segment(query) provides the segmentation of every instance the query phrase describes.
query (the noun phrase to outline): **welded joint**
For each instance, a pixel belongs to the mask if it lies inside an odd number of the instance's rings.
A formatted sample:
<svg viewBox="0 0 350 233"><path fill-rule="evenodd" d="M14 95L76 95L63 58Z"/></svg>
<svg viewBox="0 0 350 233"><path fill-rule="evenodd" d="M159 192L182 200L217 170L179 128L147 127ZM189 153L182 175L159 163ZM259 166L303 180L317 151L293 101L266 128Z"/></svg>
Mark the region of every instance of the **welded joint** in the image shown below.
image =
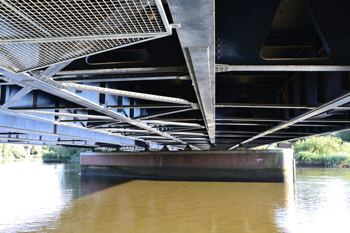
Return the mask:
<svg viewBox="0 0 350 233"><path fill-rule="evenodd" d="M37 79L42 81L46 83L54 86L60 89L67 89L67 87L58 82L53 80L52 77L48 77L44 75L42 76L40 76L35 79Z"/></svg>
<svg viewBox="0 0 350 233"><path fill-rule="evenodd" d="M191 108L194 110L198 110L199 109L199 105L196 103L191 103Z"/></svg>

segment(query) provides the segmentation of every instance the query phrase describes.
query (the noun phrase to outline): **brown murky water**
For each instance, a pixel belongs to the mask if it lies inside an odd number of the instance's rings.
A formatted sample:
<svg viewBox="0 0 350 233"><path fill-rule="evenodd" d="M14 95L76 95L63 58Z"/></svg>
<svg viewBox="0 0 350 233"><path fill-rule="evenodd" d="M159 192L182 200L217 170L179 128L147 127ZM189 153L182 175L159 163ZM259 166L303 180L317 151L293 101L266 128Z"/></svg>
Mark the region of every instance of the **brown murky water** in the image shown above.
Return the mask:
<svg viewBox="0 0 350 233"><path fill-rule="evenodd" d="M79 165L71 164L44 165L39 162L18 162L0 164L0 232L148 232L213 232L349 232L350 206L350 169L310 168L298 169L298 181L296 186L278 183L247 183L162 181L134 180L94 177L80 177Z"/></svg>

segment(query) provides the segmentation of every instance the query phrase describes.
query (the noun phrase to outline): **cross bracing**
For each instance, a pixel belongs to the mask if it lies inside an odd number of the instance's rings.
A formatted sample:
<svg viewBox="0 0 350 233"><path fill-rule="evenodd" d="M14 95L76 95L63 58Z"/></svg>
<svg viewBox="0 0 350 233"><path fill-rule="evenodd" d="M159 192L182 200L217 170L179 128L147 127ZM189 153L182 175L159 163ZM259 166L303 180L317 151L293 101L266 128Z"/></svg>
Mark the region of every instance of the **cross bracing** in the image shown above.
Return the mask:
<svg viewBox="0 0 350 233"><path fill-rule="evenodd" d="M304 4L284 3L284 16L275 11L281 1L236 2L220 0L112 1L24 1L9 0L1 2L0 39L0 105L0 143L42 144L87 147L133 148L137 151L141 148L160 149L165 145L176 151L189 146L195 150L205 150L212 146L225 150L234 149L241 145L246 148L344 130L349 126L350 100L350 50L345 42L350 39L350 32L343 30L350 22L347 12L333 9L346 9L345 3L339 2L328 3L308 0L313 15L301 9ZM323 9L327 9L334 21L328 21L322 17Z"/></svg>

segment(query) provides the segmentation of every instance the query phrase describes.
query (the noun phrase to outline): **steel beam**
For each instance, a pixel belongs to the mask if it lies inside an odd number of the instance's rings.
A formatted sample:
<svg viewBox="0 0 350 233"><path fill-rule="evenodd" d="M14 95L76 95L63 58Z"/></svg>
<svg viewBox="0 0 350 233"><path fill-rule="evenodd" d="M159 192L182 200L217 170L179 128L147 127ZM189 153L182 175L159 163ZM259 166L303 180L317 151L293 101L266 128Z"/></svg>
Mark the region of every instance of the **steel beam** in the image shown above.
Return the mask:
<svg viewBox="0 0 350 233"><path fill-rule="evenodd" d="M63 141L56 141L44 140L40 139L40 140L24 138L12 138L4 137L0 136L0 140L17 141L24 141L29 143L32 142L47 143L59 145L74 146L91 147L99 147L93 144L85 144L71 143Z"/></svg>
<svg viewBox="0 0 350 233"><path fill-rule="evenodd" d="M105 69L83 70L82 70L60 71L55 74L55 76L71 76L76 75L74 76L89 75L101 75L122 74L135 74L156 73L183 73L188 72L186 66L175 66L173 67L154 67L148 68L150 67L136 68L125 68Z"/></svg>
<svg viewBox="0 0 350 233"><path fill-rule="evenodd" d="M169 134L174 135L190 136L205 136L207 137L208 135L203 133L199 133L185 132L174 132L168 131Z"/></svg>
<svg viewBox="0 0 350 233"><path fill-rule="evenodd" d="M174 121L172 122L179 121L194 121L201 122L205 121L201 118L158 118L155 120L170 121Z"/></svg>
<svg viewBox="0 0 350 233"><path fill-rule="evenodd" d="M18 112L30 114L46 115L61 116L71 117L80 118L101 119L106 120L115 120L114 118L105 116L96 115L78 114L69 113L53 112L40 111L30 110L24 110L20 111L15 111Z"/></svg>
<svg viewBox="0 0 350 233"><path fill-rule="evenodd" d="M111 132L116 133L150 133L146 130L139 130L123 129L115 129L111 130Z"/></svg>
<svg viewBox="0 0 350 233"><path fill-rule="evenodd" d="M245 135L241 134L226 134L224 135L216 135L217 138L227 138L225 137L230 138L249 138L252 136L248 134ZM278 135L274 136L265 136L265 138L293 138L293 136L285 135Z"/></svg>
<svg viewBox="0 0 350 233"><path fill-rule="evenodd" d="M224 72L251 71L272 71L293 72L337 72L350 71L350 66L328 65L233 65L217 64L216 63L215 68L216 73Z"/></svg>
<svg viewBox="0 0 350 233"><path fill-rule="evenodd" d="M108 109L134 109L138 108L147 109L168 108L188 108L192 106L188 105L156 105L150 104L152 105L112 105L105 107ZM77 107L11 107L8 109L15 110L92 110L85 107L75 106Z"/></svg>
<svg viewBox="0 0 350 233"><path fill-rule="evenodd" d="M263 108L282 109L315 109L316 107L317 106L307 105L301 105L283 104L257 104L243 103L245 104L237 103L222 103L220 104L216 104L216 108Z"/></svg>
<svg viewBox="0 0 350 233"><path fill-rule="evenodd" d="M242 122L284 122L288 120L280 119L276 119L260 118L244 118L232 117L228 117L226 118L216 118L216 121L225 121Z"/></svg>
<svg viewBox="0 0 350 233"><path fill-rule="evenodd" d="M8 132L10 133L0 133L0 135L26 135L28 134L22 133L12 133Z"/></svg>
<svg viewBox="0 0 350 233"><path fill-rule="evenodd" d="M165 108L185 108L192 107L189 105L158 105L153 104L149 105L121 105L117 106L113 105L107 106L108 109L126 109L128 108L133 109L137 108L146 109Z"/></svg>
<svg viewBox="0 0 350 233"><path fill-rule="evenodd" d="M1 82L0 85L1 86L14 85L11 83L5 82Z"/></svg>
<svg viewBox="0 0 350 233"><path fill-rule="evenodd" d="M286 122L289 120L283 119L278 119L260 118L243 118L233 117L229 118L218 118L215 120L219 121L223 121L242 122ZM312 122L329 123L350 123L350 120L346 119L307 119L309 120L305 120L302 122L308 123Z"/></svg>
<svg viewBox="0 0 350 233"><path fill-rule="evenodd" d="M176 122L168 121L152 120L143 120L140 122L142 122L155 125L174 125L179 126L190 127L205 128L205 127L199 124L193 123Z"/></svg>
<svg viewBox="0 0 350 233"><path fill-rule="evenodd" d="M46 145L53 146L61 146L65 147L66 146L70 146L86 148L97 148L100 146L91 146L85 147L85 146L80 144L72 145L59 144L45 143L45 141L42 142L44 143L27 142L26 141L22 142L21 141L17 142L12 140L0 140L0 143L5 144L18 145L29 146L27 145L42 146L48 146Z"/></svg>
<svg viewBox="0 0 350 233"><path fill-rule="evenodd" d="M119 122L113 122L111 123L105 123L97 125L95 125L87 126L87 128L95 129L95 128L107 126L114 125Z"/></svg>
<svg viewBox="0 0 350 233"><path fill-rule="evenodd" d="M44 135L54 137L69 138L77 140L92 141L114 145L116 144L125 145L136 145L135 138L120 136L115 136L112 134L101 131L95 131L89 130L81 126L73 125L65 123L56 122L52 120L30 116L18 113L8 110L0 110L0 129L14 132L18 132L37 135ZM54 130L54 125L57 125L56 130Z"/></svg>
<svg viewBox="0 0 350 233"><path fill-rule="evenodd" d="M238 126L272 126L275 124L271 124L255 123L216 123L216 125L225 126L237 125Z"/></svg>
<svg viewBox="0 0 350 233"><path fill-rule="evenodd" d="M169 7L174 21L181 24L181 28L176 29L184 55L197 97L210 140L210 144L215 144L215 63L214 39L215 29L215 22L214 18L215 12L215 4L214 0L168 0Z"/></svg>
<svg viewBox="0 0 350 233"><path fill-rule="evenodd" d="M74 103L96 111L106 115L114 118L114 119L122 121L157 134L163 136L181 144L188 144L180 140L165 133L159 131L151 127L147 126L143 123L137 120L133 120L97 104L82 97L66 90L62 90L59 86L62 85L45 77L50 77L54 74L53 70L56 71L56 67L50 67L50 69L43 72L40 76L36 78L27 74L14 74L13 72L2 70L0 72L4 75L17 82L21 82L31 80L27 84L35 88L38 88L44 91L62 98Z"/></svg>
<svg viewBox="0 0 350 233"><path fill-rule="evenodd" d="M69 83L61 83L68 89L72 89L77 90L94 92L113 95L122 96L133 98L143 99L147 100L165 102L177 104L182 104L191 105L193 109L198 109L197 105L186 100L178 98L162 96L149 94L127 91L120 90L108 88L104 88L86 85L77 84Z"/></svg>
<svg viewBox="0 0 350 233"><path fill-rule="evenodd" d="M175 114L183 112L185 112L193 110L192 108L189 108L185 109L177 110L173 111L169 111L158 113L152 115L144 116L136 118L133 119L135 119L142 120L151 118L155 118L156 117L168 115Z"/></svg>
<svg viewBox="0 0 350 233"><path fill-rule="evenodd" d="M231 134L259 134L263 132L245 131L236 131L228 130L224 131L220 130L222 131L217 131L218 135L219 133L224 134L226 133ZM279 134L286 135L284 134L291 135L312 135L312 133L308 133L294 132L276 132L273 134Z"/></svg>
<svg viewBox="0 0 350 233"><path fill-rule="evenodd" d="M131 146L139 146L144 147L139 144L147 143L150 148L156 149L160 146L151 142L147 141L133 137L113 134L105 131L88 129L88 128L76 125L59 122L47 119L24 114L15 112L10 110L0 110L0 129L11 131L15 131L29 134L40 135L44 135L54 137L73 138L71 139L76 140L93 141L99 143L112 145ZM10 122L9 124L1 125L1 122ZM179 148L169 148L173 150L177 150ZM11 117L10 120L4 117ZM12 128L8 126L18 127L16 128ZM197 150L197 147L193 147L193 149ZM57 127L53 127L53 125L57 125Z"/></svg>
<svg viewBox="0 0 350 233"><path fill-rule="evenodd" d="M259 134L263 132L246 131L236 131L228 130L226 131L218 131L215 133L220 134L227 134L225 133L230 134ZM273 133L273 135L277 134L278 135L286 135L284 134L291 135L313 135L313 133L309 133L295 132L277 132Z"/></svg>
<svg viewBox="0 0 350 233"><path fill-rule="evenodd" d="M190 76L170 76L150 77L140 77L120 78L78 78L70 79L63 76L64 77L57 77L53 80L60 82L71 83L80 83L99 82L114 82L133 81L152 81L171 80L190 80Z"/></svg>
<svg viewBox="0 0 350 233"><path fill-rule="evenodd" d="M80 107L76 106L78 107L10 107L9 109L14 111L31 110L90 110L84 107Z"/></svg>
<svg viewBox="0 0 350 233"><path fill-rule="evenodd" d="M80 120L76 119L74 120L60 120L60 122L69 122L73 123L80 122L112 122L112 120L114 124L116 121L115 119L111 120L105 120L101 119L101 120L92 119L88 119Z"/></svg>
<svg viewBox="0 0 350 233"><path fill-rule="evenodd" d="M243 144L245 144L256 139L275 132L288 127L316 116L330 110L335 108L336 107L343 105L349 102L350 102L350 93L348 93L318 107L287 122L281 124L275 127L257 135L241 142ZM229 148L233 150L234 147Z"/></svg>
<svg viewBox="0 0 350 233"><path fill-rule="evenodd" d="M274 126L277 124L273 124L255 123L244 123L238 122L240 123L216 123L216 125L227 126L235 125L236 126ZM306 124L302 123L304 124L294 124L289 126L294 127L342 127L342 125L329 125L311 124ZM340 123L342 122L338 122L336 123ZM284 121L287 122L289 121Z"/></svg>
<svg viewBox="0 0 350 233"><path fill-rule="evenodd" d="M290 126L293 127L343 127L346 125L341 125L327 124L329 125L323 124L305 124L304 121L303 122L299 124L294 124ZM338 122L336 123L340 123L342 122Z"/></svg>

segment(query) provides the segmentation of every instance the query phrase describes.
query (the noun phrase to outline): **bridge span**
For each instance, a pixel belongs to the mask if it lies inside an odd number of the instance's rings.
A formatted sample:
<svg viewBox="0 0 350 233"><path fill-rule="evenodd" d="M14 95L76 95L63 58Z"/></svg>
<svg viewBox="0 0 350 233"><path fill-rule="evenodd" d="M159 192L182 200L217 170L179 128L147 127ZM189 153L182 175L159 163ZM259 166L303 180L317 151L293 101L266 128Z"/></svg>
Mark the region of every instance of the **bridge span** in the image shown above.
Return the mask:
<svg viewBox="0 0 350 233"><path fill-rule="evenodd" d="M349 1L296 0L292 1L268 0L235 1L217 0L141 0L26 1L6 0L0 2L0 105L0 143L119 148L131 150L158 150L166 146L172 150L208 150L211 146L223 150L233 150L241 145L247 148L332 132L346 130L350 122L350 29Z"/></svg>

